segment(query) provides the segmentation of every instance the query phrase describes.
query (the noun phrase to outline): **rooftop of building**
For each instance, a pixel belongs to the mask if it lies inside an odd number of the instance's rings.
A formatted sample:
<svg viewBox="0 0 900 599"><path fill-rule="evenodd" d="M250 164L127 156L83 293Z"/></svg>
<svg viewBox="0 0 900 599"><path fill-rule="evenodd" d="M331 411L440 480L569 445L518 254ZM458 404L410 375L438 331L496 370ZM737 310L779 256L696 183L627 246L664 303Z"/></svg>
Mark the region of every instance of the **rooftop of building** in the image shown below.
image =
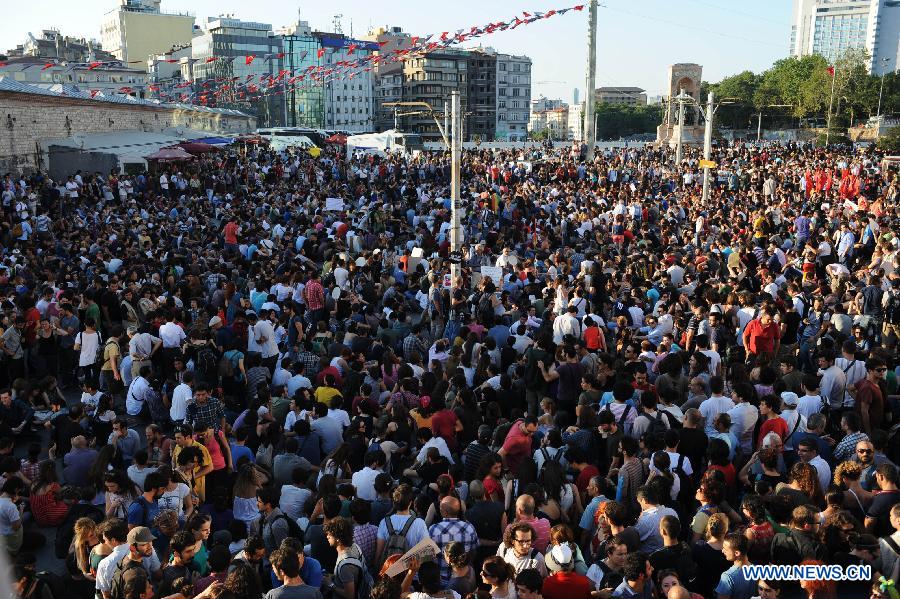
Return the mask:
<svg viewBox="0 0 900 599"><path fill-rule="evenodd" d="M609 86L605 87L600 87L596 88L596 92L601 93L615 93L619 92L626 93L642 93L646 91L643 88L626 86Z"/></svg>
<svg viewBox="0 0 900 599"><path fill-rule="evenodd" d="M54 72L85 71L110 72L138 76L147 74L146 70L134 68L124 65L117 61L106 61L98 59L102 64L92 69L85 62L62 61L46 68ZM52 59L37 57L26 56L24 57L10 57L4 66L0 66L0 76L4 73L19 72L31 69L43 68Z"/></svg>
<svg viewBox="0 0 900 599"><path fill-rule="evenodd" d="M82 101L135 106L185 110L208 114L220 114L224 115L248 117L252 116L237 110L205 107L191 104L177 103L169 103L151 99L141 99L123 94L113 94L98 92L92 97L90 91L82 89L78 86L62 84L28 84L16 81L8 77L0 77L0 92L34 95L49 97L74 99Z"/></svg>

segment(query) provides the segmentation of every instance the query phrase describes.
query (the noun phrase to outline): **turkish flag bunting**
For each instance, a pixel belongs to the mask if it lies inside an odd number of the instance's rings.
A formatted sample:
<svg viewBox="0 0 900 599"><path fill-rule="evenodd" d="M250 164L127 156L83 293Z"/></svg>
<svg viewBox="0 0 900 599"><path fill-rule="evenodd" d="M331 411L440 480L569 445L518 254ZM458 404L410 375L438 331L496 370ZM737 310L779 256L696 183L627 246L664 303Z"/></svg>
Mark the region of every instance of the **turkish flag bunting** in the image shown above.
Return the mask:
<svg viewBox="0 0 900 599"><path fill-rule="evenodd" d="M206 59L205 63L208 63L206 64L213 62L217 60L217 57L210 57Z"/></svg>
<svg viewBox="0 0 900 599"><path fill-rule="evenodd" d="M577 11L582 11L584 7L584 5L577 5L572 8Z"/></svg>
<svg viewBox="0 0 900 599"><path fill-rule="evenodd" d="M255 58L254 56L250 55L249 55L245 57L245 64L247 65L251 65Z"/></svg>
<svg viewBox="0 0 900 599"><path fill-rule="evenodd" d="M49 62L47 63L45 63L43 67L41 69L42 71L52 67L55 66L55 63Z"/></svg>
<svg viewBox="0 0 900 599"><path fill-rule="evenodd" d="M104 63L100 62L91 62L89 65L88 71L89 70L93 70L102 65Z"/></svg>
<svg viewBox="0 0 900 599"><path fill-rule="evenodd" d="M320 48L317 52L317 56L318 58L322 58L323 57L325 53L325 49L324 48Z"/></svg>

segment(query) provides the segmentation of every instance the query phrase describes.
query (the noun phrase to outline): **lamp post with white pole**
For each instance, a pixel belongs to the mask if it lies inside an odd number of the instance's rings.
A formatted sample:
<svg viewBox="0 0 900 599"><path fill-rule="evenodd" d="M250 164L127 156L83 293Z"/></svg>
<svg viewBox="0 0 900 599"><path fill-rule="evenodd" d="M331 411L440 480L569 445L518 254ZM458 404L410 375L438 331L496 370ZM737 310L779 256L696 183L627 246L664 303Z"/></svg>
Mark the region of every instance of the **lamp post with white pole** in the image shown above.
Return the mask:
<svg viewBox="0 0 900 599"><path fill-rule="evenodd" d="M880 89L879 93L877 111L876 117L879 121L878 125L880 129L880 124L881 108L883 91L884 81L885 75L887 71L887 64L889 61L889 57L882 57L881 61L883 65L881 77Z"/></svg>

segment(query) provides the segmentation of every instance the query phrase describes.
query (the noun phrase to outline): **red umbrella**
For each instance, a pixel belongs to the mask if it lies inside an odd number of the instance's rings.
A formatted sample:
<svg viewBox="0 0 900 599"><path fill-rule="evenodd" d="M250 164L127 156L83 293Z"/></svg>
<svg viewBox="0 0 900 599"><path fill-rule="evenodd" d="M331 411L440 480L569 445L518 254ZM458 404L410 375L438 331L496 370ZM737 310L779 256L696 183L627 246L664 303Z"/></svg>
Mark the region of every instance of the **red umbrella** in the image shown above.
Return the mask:
<svg viewBox="0 0 900 599"><path fill-rule="evenodd" d="M191 154L185 151L179 147L180 148L163 148L155 153L144 157L147 161L177 161L190 160L194 158Z"/></svg>

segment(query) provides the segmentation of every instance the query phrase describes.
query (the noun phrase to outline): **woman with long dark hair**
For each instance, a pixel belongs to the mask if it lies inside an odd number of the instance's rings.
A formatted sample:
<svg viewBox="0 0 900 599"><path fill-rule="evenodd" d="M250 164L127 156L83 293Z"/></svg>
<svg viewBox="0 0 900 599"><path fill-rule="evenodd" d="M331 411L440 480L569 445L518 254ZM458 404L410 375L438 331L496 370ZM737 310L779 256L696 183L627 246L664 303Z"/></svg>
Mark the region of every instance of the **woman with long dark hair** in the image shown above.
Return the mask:
<svg viewBox="0 0 900 599"><path fill-rule="evenodd" d="M119 518L127 520L128 514L128 508L132 501L140 494L140 490L127 476L124 471L118 470L107 472L103 477L103 481L105 489L105 511L107 518Z"/></svg>
<svg viewBox="0 0 900 599"><path fill-rule="evenodd" d="M59 495L61 488L57 478L55 460L46 460L40 464L38 477L33 483L30 498L31 512L37 524L43 527L55 527L60 525L65 519L69 511L69 505L60 499Z"/></svg>
<svg viewBox="0 0 900 599"><path fill-rule="evenodd" d="M484 487L485 494L485 498L490 501L498 501L503 503L505 499L505 493L501 479L503 464L502 458L499 454L493 453L489 453L482 458L478 468L477 479L481 479Z"/></svg>

